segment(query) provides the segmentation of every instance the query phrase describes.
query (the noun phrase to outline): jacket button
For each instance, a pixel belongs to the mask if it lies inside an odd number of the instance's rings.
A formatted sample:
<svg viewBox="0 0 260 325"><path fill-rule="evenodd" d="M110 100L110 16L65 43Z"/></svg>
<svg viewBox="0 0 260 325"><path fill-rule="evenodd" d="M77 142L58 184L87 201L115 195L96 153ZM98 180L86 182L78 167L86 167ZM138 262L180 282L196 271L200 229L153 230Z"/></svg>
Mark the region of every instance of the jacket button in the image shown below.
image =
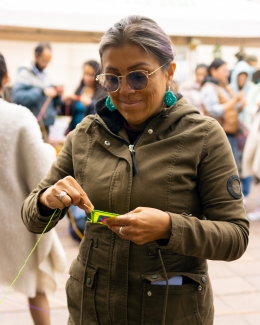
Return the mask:
<svg viewBox="0 0 260 325"><path fill-rule="evenodd" d="M157 279L159 277L156 275L152 275L151 278L153 279Z"/></svg>
<svg viewBox="0 0 260 325"><path fill-rule="evenodd" d="M204 283L206 283L206 278L205 277L201 277L201 281Z"/></svg>
<svg viewBox="0 0 260 325"><path fill-rule="evenodd" d="M198 287L199 292L200 291L202 290L202 286L200 284Z"/></svg>
<svg viewBox="0 0 260 325"><path fill-rule="evenodd" d="M88 278L87 279L87 284L91 284L92 279L90 277Z"/></svg>
<svg viewBox="0 0 260 325"><path fill-rule="evenodd" d="M104 140L105 145L109 146L110 144L110 142L106 140L105 142Z"/></svg>
<svg viewBox="0 0 260 325"><path fill-rule="evenodd" d="M154 132L152 131L154 130L150 129L148 131L149 134L152 134Z"/></svg>
<svg viewBox="0 0 260 325"><path fill-rule="evenodd" d="M152 292L150 291L148 291L147 294L149 297L152 296Z"/></svg>

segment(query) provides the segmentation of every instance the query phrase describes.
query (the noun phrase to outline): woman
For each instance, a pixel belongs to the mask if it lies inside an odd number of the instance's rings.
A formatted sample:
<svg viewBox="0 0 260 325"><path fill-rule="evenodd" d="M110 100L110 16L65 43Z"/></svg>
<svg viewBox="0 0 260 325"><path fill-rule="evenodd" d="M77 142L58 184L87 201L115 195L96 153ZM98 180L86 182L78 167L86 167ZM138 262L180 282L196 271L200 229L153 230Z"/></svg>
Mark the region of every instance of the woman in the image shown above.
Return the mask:
<svg viewBox="0 0 260 325"><path fill-rule="evenodd" d="M119 325L154 324L213 324L213 305L211 284L208 276L206 259L226 260L230 261L239 258L245 250L248 242L248 222L245 215L237 170L225 134L213 118L203 118L195 108L179 95L175 96L168 90L174 75L175 67L171 41L159 26L148 17L130 16L113 25L103 36L100 43L102 73L96 78L110 95L96 104L97 115L85 118L77 129L69 134L63 149L48 175L23 203L22 216L27 228L40 233L56 208L52 226L62 218L71 204L81 207L88 213L95 207L100 210L114 212L120 216L103 220L107 226L88 222L78 256L70 268L70 278L66 285L69 311L69 324L115 324Z"/></svg>
<svg viewBox="0 0 260 325"><path fill-rule="evenodd" d="M11 104L0 98L0 112L1 117L0 132L1 143L0 174L1 217L0 238L0 254L1 258L0 277L0 283L10 286L24 262L36 243L38 236L27 231L20 217L21 206L24 200L46 174L55 158L55 151L53 147L43 142L40 129L36 119L28 109L19 105ZM43 236L36 250L36 254L33 254L12 288L27 296L34 324L41 325L50 325L49 307L46 292L55 290L57 285L56 278L56 271L63 272L66 265L66 256L54 228L47 234ZM4 92L4 87L8 80L7 68L4 58L0 53L0 97Z"/></svg>
<svg viewBox="0 0 260 325"><path fill-rule="evenodd" d="M65 115L71 115L72 119L69 125L68 131L71 131L76 128L77 124L80 123L85 116L95 113L95 105L98 98L102 97L100 89L98 91L98 83L95 82L96 75L100 68L99 63L93 60L91 60L84 63L83 68L83 76L81 81L79 85L74 94L66 98L64 107L64 111ZM80 241L85 226L86 220L86 215L84 210L80 209L76 206L72 205L70 210L68 212L76 226L76 232L70 220L69 231L73 238Z"/></svg>
<svg viewBox="0 0 260 325"><path fill-rule="evenodd" d="M74 94L66 98L65 103L65 113L69 114L73 117L69 126L69 131L73 130L77 124L81 122L84 117L90 114L94 114L94 107L96 103L97 97L97 85L95 82L95 78L100 67L98 62L94 61L95 60L91 60L84 63L83 68L83 77L79 85Z"/></svg>
<svg viewBox="0 0 260 325"><path fill-rule="evenodd" d="M202 90L201 88L202 103L204 114L215 118L219 121L227 135L236 163L238 163L238 150L235 136L238 131L238 113L242 110L245 103L244 95L243 91L238 91L236 95L228 85L229 70L228 70L226 62L219 58L217 58L209 65L209 76L204 79Z"/></svg>
<svg viewBox="0 0 260 325"><path fill-rule="evenodd" d="M181 88L181 90L180 90L182 94L190 103L198 108L201 114L203 114L202 106L201 93L201 89L202 83L204 80L208 75L208 66L204 64L199 64L196 66L195 73L195 80L191 83L184 83Z"/></svg>

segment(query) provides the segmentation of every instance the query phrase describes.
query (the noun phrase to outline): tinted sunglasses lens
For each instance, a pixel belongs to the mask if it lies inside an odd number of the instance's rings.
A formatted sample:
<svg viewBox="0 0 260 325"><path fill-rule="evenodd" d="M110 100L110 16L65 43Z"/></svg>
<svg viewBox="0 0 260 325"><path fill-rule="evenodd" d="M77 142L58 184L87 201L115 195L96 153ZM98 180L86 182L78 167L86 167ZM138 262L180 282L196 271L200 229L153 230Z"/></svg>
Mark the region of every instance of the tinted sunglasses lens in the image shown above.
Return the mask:
<svg viewBox="0 0 260 325"><path fill-rule="evenodd" d="M117 90L119 86L119 81L117 77L118 76L107 74L106 75L102 75L98 77L100 78L98 79L101 86L108 92L113 92Z"/></svg>
<svg viewBox="0 0 260 325"><path fill-rule="evenodd" d="M126 77L128 83L131 88L131 89L136 90L141 90L145 88L146 88L148 81L147 77L145 73L141 71L133 71L135 72L130 72Z"/></svg>

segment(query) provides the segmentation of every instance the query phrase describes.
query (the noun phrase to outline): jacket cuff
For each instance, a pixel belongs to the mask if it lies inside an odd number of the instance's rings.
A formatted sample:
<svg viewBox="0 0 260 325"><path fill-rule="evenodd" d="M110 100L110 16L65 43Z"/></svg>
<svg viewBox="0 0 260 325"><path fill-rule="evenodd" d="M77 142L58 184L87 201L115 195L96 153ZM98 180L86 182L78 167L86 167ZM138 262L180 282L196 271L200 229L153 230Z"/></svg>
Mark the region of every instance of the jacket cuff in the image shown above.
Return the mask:
<svg viewBox="0 0 260 325"><path fill-rule="evenodd" d="M177 251L178 247L179 247L182 241L184 228L184 223L183 216L178 214L176 214L169 212L166 211L170 217L171 221L171 235L169 239L168 243L165 247L165 249L173 251Z"/></svg>
<svg viewBox="0 0 260 325"><path fill-rule="evenodd" d="M43 215L45 216L41 215L40 210L38 204L39 197L41 193L45 191L48 187L46 187L42 189L35 195L34 199L33 216L33 223L37 224L37 228L41 229L45 228L49 221L55 211L56 210L50 210L52 211L49 216ZM55 227L59 220L63 218L66 213L68 209L69 208L66 208L62 209L58 209L52 219L51 223L46 231L47 232L53 228L54 227ZM30 228L32 228L32 224ZM31 231L31 229L28 230Z"/></svg>

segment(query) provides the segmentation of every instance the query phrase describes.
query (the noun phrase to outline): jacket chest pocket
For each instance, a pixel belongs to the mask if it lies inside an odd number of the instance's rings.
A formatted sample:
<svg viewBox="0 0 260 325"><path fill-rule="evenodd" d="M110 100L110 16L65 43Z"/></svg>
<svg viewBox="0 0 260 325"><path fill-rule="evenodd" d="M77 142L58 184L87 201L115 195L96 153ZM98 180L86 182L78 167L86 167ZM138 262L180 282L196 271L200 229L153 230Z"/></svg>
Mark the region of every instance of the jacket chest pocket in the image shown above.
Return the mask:
<svg viewBox="0 0 260 325"><path fill-rule="evenodd" d="M74 260L69 271L70 277L67 282L66 287L67 299L67 303L70 316L69 320L69 324L76 325L97 325L99 324L97 316L95 301L96 291L96 287L98 268L95 267L89 264L87 268L86 267L82 260L79 257L75 260Z"/></svg>
<svg viewBox="0 0 260 325"><path fill-rule="evenodd" d="M197 284L173 285L168 285L168 292L167 303L165 298L167 294L167 289L166 285L153 285L149 280L152 276L141 276L144 280L143 287L142 324L143 325L153 325L164 324L164 312L166 307L166 318L165 325L203 325L198 308L198 303L197 292L200 288Z"/></svg>

